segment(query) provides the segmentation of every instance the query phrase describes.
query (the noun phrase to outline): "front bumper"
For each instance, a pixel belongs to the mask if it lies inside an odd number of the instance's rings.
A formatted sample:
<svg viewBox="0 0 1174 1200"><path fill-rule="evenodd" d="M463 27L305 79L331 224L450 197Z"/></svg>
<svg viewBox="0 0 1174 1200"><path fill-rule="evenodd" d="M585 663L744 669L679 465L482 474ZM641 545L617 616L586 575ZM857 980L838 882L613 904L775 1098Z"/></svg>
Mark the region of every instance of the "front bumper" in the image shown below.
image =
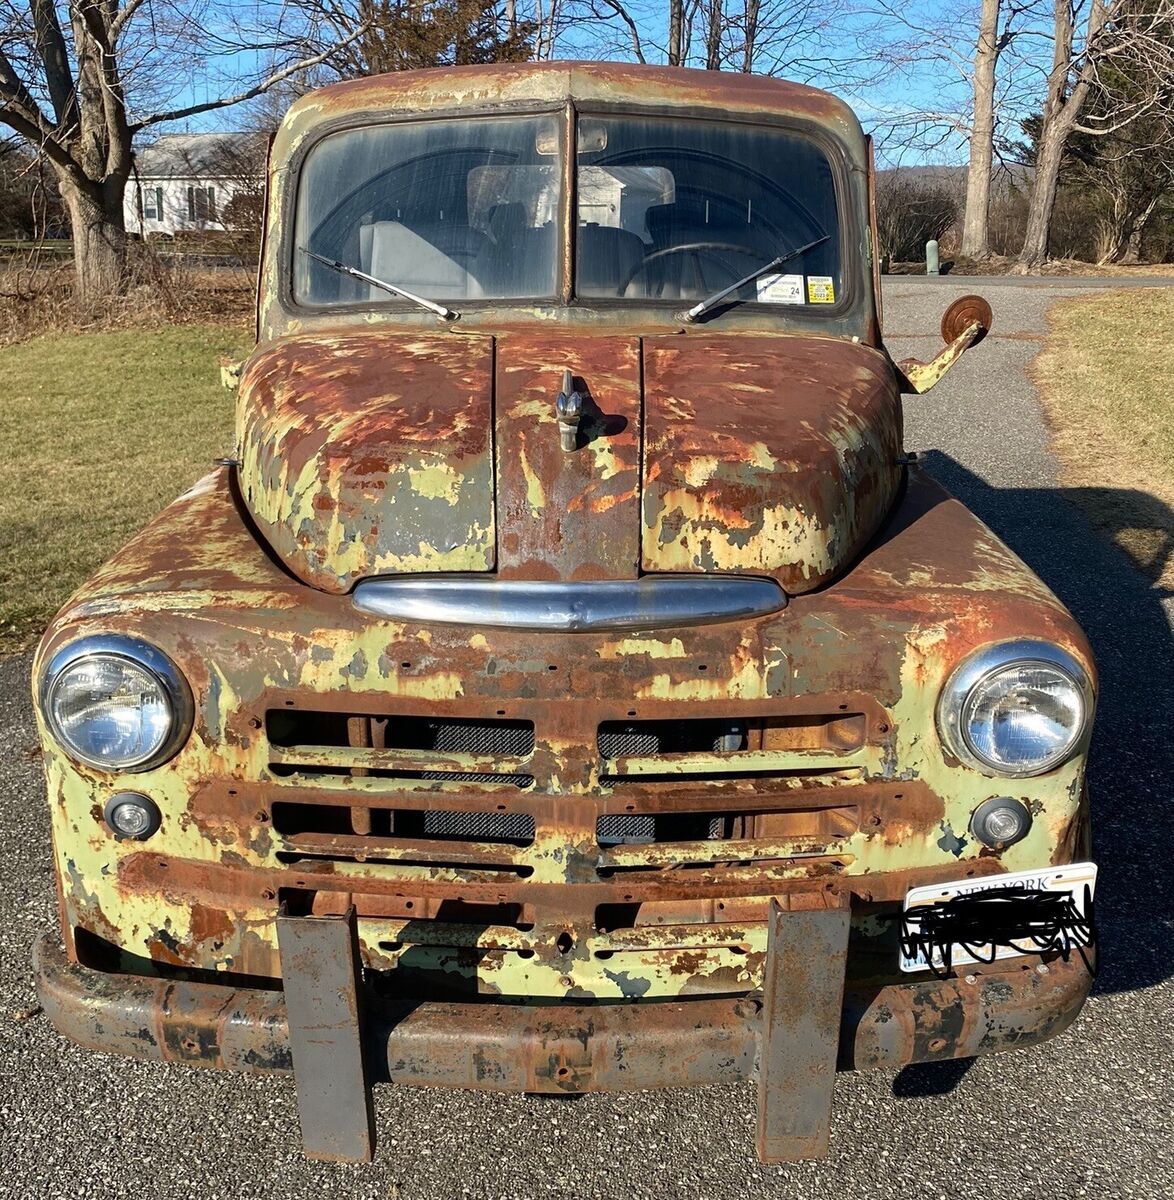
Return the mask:
<svg viewBox="0 0 1174 1200"><path fill-rule="evenodd" d="M781 1111L785 1125L793 1115L792 1067L771 1058L804 1058L819 1030L799 1032L839 995L838 1029L831 1028L828 1055L839 1069L892 1068L1036 1044L1064 1030L1077 1017L1090 989L1095 949L1069 959L1025 957L970 969L956 978L924 977L867 989L843 988L843 960L811 975L811 929L803 929L790 960L782 942L772 951L782 994L628 1004L535 1006L487 1003L416 1003L375 998L361 985L353 1032L365 1058L367 1079L355 1081L364 1091L374 1081L499 1091L562 1094L703 1085L758 1078L760 1091L759 1155L768 1160L816 1155L826 1146L827 1113L817 1101L807 1130L771 1139L768 1109ZM35 947L35 963L39 1000L58 1032L89 1048L142 1058L249 1071L291 1071L295 1055L284 991L112 974L71 963L57 941L46 934ZM775 913L772 928L787 929L795 920L822 920L830 914ZM831 1064L819 1060L804 1066L817 1083L822 1072L830 1108ZM307 1145L311 1143L306 1106L299 1096ZM804 1011L785 1010L798 991ZM801 988L784 986L802 968ZM317 1157L349 1157L327 1149Z"/></svg>

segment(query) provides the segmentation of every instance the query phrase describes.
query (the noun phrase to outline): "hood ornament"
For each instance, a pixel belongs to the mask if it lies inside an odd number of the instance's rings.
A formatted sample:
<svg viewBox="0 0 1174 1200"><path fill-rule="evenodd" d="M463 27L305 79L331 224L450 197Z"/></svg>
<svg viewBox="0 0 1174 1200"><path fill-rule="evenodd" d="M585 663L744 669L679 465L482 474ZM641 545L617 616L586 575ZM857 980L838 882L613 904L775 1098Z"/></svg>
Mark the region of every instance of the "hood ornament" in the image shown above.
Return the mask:
<svg viewBox="0 0 1174 1200"><path fill-rule="evenodd" d="M555 401L555 414L558 421L561 448L565 453L576 449L579 422L582 413L583 399L581 394L573 389L573 376L570 368L563 371L562 389Z"/></svg>

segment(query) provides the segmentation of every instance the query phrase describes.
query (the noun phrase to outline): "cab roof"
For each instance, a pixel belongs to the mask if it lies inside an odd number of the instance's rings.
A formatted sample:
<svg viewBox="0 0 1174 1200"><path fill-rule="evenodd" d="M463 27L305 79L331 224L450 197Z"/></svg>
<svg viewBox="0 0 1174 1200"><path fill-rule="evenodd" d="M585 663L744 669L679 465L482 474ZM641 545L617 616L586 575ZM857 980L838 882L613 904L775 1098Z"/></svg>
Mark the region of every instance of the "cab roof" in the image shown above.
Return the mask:
<svg viewBox="0 0 1174 1200"><path fill-rule="evenodd" d="M303 96L290 107L278 135L275 157L279 159L322 123L343 119L421 113L484 111L532 104L555 105L571 100L586 106L600 105L722 114L789 116L809 119L850 143L862 143L863 133L849 105L820 89L769 77L737 73L619 63L570 61L468 66L390 73L333 84Z"/></svg>

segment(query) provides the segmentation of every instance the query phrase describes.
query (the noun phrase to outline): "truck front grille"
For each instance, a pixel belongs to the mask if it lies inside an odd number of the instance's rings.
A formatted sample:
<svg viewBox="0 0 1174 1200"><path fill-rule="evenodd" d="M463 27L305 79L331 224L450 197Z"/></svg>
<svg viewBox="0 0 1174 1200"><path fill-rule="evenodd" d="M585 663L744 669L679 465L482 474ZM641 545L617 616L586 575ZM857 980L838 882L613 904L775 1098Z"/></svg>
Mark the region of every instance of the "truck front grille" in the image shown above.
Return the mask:
<svg viewBox="0 0 1174 1200"><path fill-rule="evenodd" d="M801 860L805 871L840 871L852 860L851 843L863 822L858 790L882 761L877 735L889 732L886 713L839 702L813 711L664 719L626 716L592 724L585 740L562 708L519 707L487 717L457 706L455 712L386 712L377 698L338 695L304 708L297 700L270 699L264 711L266 808L277 860L298 870L307 889L311 875L357 895L368 887L384 896L389 888L408 896L503 901L525 880L630 890L632 895L769 887L768 876L787 877ZM568 896L547 909L576 903Z"/></svg>

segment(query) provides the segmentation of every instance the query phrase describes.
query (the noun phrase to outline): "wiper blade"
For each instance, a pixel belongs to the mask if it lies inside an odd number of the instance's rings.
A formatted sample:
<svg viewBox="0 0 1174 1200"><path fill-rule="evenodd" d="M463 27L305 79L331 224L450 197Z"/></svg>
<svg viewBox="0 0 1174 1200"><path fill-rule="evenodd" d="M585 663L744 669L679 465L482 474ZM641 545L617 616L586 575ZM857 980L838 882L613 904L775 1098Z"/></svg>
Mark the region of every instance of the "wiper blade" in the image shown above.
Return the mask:
<svg viewBox="0 0 1174 1200"><path fill-rule="evenodd" d="M460 313L396 285L380 279L348 265L312 251L305 247L299 247L302 253L342 274L349 276L386 291L391 294L408 300L433 313L443 320L447 321L459 318Z"/></svg>
<svg viewBox="0 0 1174 1200"><path fill-rule="evenodd" d="M707 297L685 312L678 314L678 319L687 322L692 322L711 309L722 300L738 290L746 284L771 271L829 240L830 234L826 234L804 245L794 249L762 265L734 283Z"/></svg>

